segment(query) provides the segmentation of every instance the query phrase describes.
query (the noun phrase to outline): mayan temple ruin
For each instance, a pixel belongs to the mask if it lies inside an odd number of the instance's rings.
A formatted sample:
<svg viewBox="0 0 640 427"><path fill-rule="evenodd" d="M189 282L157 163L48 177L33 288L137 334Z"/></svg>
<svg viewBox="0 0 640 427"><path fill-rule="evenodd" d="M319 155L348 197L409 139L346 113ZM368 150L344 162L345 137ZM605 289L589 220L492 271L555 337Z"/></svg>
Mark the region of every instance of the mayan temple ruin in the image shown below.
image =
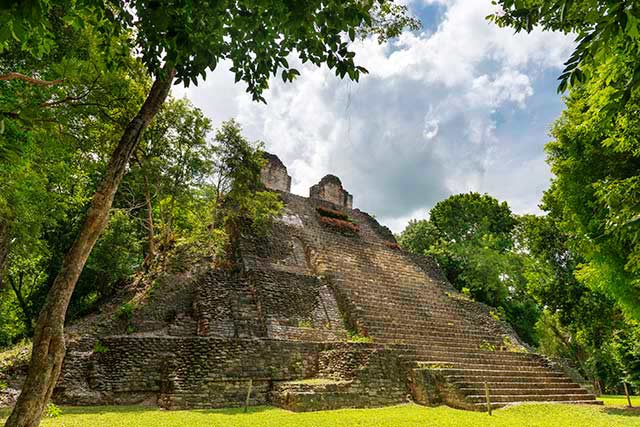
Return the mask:
<svg viewBox="0 0 640 427"><path fill-rule="evenodd" d="M336 176L328 175L310 189L309 198L290 194L291 179L284 164L274 155L266 154L267 162L261 176L266 187L279 193L285 206L267 238L245 233L233 243L240 268L221 270L208 269L199 274L177 272L160 280L137 299L136 310L115 312L113 321L96 322L92 330L70 327L68 348L62 375L55 393L56 402L78 404L154 404L169 409L243 406L250 390L249 405L273 405L296 411L393 405L411 400L424 405L444 404L460 409L485 410L487 385L493 407L524 401L599 403L569 367L529 351L508 325L500 321L491 308L466 298L448 283L432 260L406 253L398 245L392 233L365 212L353 208L354 199Z"/></svg>

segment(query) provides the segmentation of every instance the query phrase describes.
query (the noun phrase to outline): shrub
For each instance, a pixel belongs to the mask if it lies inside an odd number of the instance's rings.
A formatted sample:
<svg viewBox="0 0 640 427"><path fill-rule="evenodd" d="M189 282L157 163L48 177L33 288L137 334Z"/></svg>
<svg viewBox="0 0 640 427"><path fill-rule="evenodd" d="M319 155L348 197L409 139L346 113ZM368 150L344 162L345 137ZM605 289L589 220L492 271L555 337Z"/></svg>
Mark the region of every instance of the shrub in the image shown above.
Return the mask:
<svg viewBox="0 0 640 427"><path fill-rule="evenodd" d="M303 320L299 320L298 325L299 328L313 328L313 324L311 320L305 319L301 319Z"/></svg>
<svg viewBox="0 0 640 427"><path fill-rule="evenodd" d="M321 217L319 222L323 225L327 227L343 233L350 234L357 234L359 231L359 226L356 224L347 221L334 218L326 217Z"/></svg>
<svg viewBox="0 0 640 427"><path fill-rule="evenodd" d="M502 344L499 348L503 351L514 352L526 352L524 348L523 348L519 345L513 342L510 337L506 336L503 336L503 340Z"/></svg>
<svg viewBox="0 0 640 427"><path fill-rule="evenodd" d="M98 340L97 339L95 343L93 349L94 353L105 353L109 351L108 347Z"/></svg>
<svg viewBox="0 0 640 427"><path fill-rule="evenodd" d="M481 350L490 351L496 351L497 349L495 345L485 340L483 340L479 347Z"/></svg>
<svg viewBox="0 0 640 427"><path fill-rule="evenodd" d="M117 309L116 316L118 319L130 321L133 317L133 312L135 308L134 304L130 302L128 302L123 304Z"/></svg>
<svg viewBox="0 0 640 427"><path fill-rule="evenodd" d="M349 331L347 332L348 340L349 342L360 343L369 343L373 342L373 338L366 336L362 336L355 332Z"/></svg>
<svg viewBox="0 0 640 427"><path fill-rule="evenodd" d="M494 320L499 321L503 321L505 317L504 312L498 309L497 310L491 309L489 312L489 314Z"/></svg>
<svg viewBox="0 0 640 427"><path fill-rule="evenodd" d="M49 403L46 408L45 416L49 418L56 418L62 415L62 410L57 406L53 403Z"/></svg>
<svg viewBox="0 0 640 427"><path fill-rule="evenodd" d="M7 390L8 388L8 384L4 381L0 380L0 392L3 392Z"/></svg>
<svg viewBox="0 0 640 427"><path fill-rule="evenodd" d="M384 241L384 245L392 249L397 250L401 250L401 248L398 243L388 241Z"/></svg>

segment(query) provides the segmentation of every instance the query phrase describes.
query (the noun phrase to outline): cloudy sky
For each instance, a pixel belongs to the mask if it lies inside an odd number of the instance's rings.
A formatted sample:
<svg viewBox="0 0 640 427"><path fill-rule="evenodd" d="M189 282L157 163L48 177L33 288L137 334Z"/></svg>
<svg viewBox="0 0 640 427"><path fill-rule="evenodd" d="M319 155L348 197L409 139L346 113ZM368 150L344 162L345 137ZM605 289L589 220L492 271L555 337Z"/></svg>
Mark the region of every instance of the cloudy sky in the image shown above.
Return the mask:
<svg viewBox="0 0 640 427"><path fill-rule="evenodd" d="M302 76L287 85L274 78L266 95L267 105L254 103L241 84L234 85L233 76L223 64L196 87L175 90L175 96L186 96L217 124L232 117L240 122L248 139L265 141L267 150L282 158L293 179L292 192L307 196L309 188L328 172L339 176L347 190L354 194L354 205L374 215L395 232L401 231L410 218L424 218L436 202L452 194L471 191L485 192L507 202L516 213L535 213L543 190L547 187L551 175L544 159L543 145L548 141L548 130L562 108L562 100L556 93L556 79L573 46L572 39L561 34L539 32L514 35L512 30L497 28L483 18L493 10L489 0L412 0L410 7L423 23L423 29L382 45L372 40L359 43L355 48L357 61L371 72L356 83L338 79L329 69L299 65Z"/></svg>

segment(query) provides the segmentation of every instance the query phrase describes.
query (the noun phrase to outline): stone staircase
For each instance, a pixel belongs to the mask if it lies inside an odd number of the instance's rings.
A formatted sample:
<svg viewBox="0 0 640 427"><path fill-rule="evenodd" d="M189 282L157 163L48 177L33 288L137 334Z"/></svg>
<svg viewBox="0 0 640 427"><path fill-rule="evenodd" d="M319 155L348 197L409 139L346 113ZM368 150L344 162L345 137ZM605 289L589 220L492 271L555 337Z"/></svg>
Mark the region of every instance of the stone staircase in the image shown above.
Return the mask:
<svg viewBox="0 0 640 427"><path fill-rule="evenodd" d="M437 273L424 269L406 254L370 237L374 233L366 233L367 223L359 223L369 238L363 239L335 236L320 239L323 244L313 260L319 271L330 277L339 301L350 315L349 322L361 334L371 337L374 342L396 345L409 372L409 386L416 402L428 404L445 403L456 408L486 410L485 384L489 387L492 406L498 407L521 402L559 402L599 404L594 395L541 355L530 353L510 327L499 320L489 307L469 300L454 290L447 282L437 279Z"/></svg>

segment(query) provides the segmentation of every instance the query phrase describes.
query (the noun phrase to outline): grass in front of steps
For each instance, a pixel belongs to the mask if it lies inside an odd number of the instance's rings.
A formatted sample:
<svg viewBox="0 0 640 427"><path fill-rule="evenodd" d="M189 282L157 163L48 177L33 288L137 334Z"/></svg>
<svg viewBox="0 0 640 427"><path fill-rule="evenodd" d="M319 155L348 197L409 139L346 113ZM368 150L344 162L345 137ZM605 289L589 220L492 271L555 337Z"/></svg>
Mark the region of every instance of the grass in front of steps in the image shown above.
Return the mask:
<svg viewBox="0 0 640 427"><path fill-rule="evenodd" d="M602 400L606 406L627 406L628 402L626 396L622 395L605 395L597 397L598 400ZM640 409L640 396L631 396L631 402L633 407Z"/></svg>
<svg viewBox="0 0 640 427"><path fill-rule="evenodd" d="M432 408L410 404L374 409L350 409L318 412L296 413L270 407L252 407L246 415L241 408L213 410L169 411L139 406L95 407L63 407L63 416L53 419L44 419L42 427L135 427L194 427L198 426L219 427L333 427L337 426L370 427L460 427L464 426L483 427L560 427L564 426L613 427L640 426L640 411L614 407L547 404L527 404L494 411L493 416L483 413L456 410L443 406ZM8 414L7 410L0 409L0 425ZM610 397L611 401L618 402L618 397Z"/></svg>

